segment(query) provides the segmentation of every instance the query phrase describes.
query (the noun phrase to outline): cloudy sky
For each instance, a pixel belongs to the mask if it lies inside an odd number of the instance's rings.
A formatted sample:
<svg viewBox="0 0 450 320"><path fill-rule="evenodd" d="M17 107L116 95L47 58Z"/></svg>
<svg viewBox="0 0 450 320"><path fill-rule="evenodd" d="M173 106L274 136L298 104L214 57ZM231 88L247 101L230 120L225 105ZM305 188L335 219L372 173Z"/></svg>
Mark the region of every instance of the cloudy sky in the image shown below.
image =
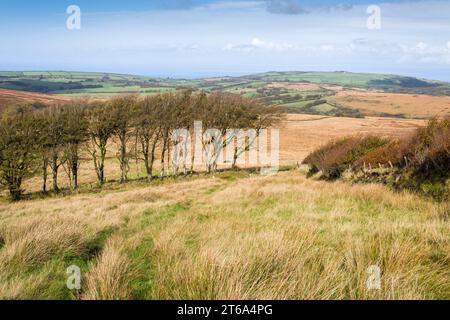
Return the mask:
<svg viewBox="0 0 450 320"><path fill-rule="evenodd" d="M450 0L384 0L199 0L138 0L134 1L78 0L5 1L0 1L0 70L69 70L131 73L144 75L193 78L207 76L238 75L275 70L351 71L401 74L450 81ZM77 5L81 10L81 30L68 30L66 22L70 15L66 11L69 5ZM372 4L380 7L381 29L368 28L367 22L371 15L367 10Z"/></svg>

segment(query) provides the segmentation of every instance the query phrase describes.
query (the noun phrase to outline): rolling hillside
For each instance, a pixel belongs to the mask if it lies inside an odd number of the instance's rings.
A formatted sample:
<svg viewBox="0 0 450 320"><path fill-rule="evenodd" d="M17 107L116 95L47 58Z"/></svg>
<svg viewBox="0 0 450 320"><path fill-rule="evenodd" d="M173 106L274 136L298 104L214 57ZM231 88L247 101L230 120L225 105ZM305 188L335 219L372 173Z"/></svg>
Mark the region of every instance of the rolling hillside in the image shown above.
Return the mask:
<svg viewBox="0 0 450 320"><path fill-rule="evenodd" d="M210 92L219 90L262 99L268 104L282 106L290 113L352 117L377 116L407 118L430 118L450 115L450 83L392 75L339 72L270 72L239 77L228 77L197 79L192 80L182 79L156 78L134 75L55 71L36 71L34 72L0 72L0 88L4 89L43 93L66 97L88 96L107 97L119 94L138 93L142 95L151 95L164 91L190 88ZM382 96L374 96L374 92L383 92ZM0 100L3 104L12 102ZM0 92L0 99L5 95ZM415 99L419 94L421 99Z"/></svg>
<svg viewBox="0 0 450 320"><path fill-rule="evenodd" d="M0 89L0 114L7 106L24 103L46 103L62 101L66 101L67 98L60 96L39 93L22 91L4 89Z"/></svg>

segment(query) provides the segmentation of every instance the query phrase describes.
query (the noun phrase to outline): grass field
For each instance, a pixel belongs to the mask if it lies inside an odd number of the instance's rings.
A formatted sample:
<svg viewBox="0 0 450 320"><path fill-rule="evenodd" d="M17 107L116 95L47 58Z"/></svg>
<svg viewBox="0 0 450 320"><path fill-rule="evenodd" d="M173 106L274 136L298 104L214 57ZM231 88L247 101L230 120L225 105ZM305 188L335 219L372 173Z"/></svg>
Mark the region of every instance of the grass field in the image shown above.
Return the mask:
<svg viewBox="0 0 450 320"><path fill-rule="evenodd" d="M426 121L421 120L401 119L377 117L368 117L364 119L350 118L342 117L338 118L313 115L291 114L287 116L286 120L280 127L280 157L282 164L291 165L301 162L310 152L334 139L345 136L362 134L363 135L371 134L386 137L404 137L414 132L417 128L425 125Z"/></svg>
<svg viewBox="0 0 450 320"><path fill-rule="evenodd" d="M394 93L367 91L345 90L338 92L335 96L330 99L351 108L357 108L367 115L378 116L385 114L390 115L396 115L419 118L450 117L450 97L439 97L427 95L421 95Z"/></svg>
<svg viewBox="0 0 450 320"><path fill-rule="evenodd" d="M0 203L0 298L89 299L422 299L450 299L450 231L444 207L409 194L394 194L384 187L375 185L351 185L307 180L302 172L290 171L267 177L240 172L219 174L214 177L192 178L186 181L171 180L153 185L132 183L117 190L106 189L101 192L10 204ZM81 291L71 291L66 288L66 269L72 265L80 266L82 273ZM374 265L381 269L381 290L367 290L368 267Z"/></svg>

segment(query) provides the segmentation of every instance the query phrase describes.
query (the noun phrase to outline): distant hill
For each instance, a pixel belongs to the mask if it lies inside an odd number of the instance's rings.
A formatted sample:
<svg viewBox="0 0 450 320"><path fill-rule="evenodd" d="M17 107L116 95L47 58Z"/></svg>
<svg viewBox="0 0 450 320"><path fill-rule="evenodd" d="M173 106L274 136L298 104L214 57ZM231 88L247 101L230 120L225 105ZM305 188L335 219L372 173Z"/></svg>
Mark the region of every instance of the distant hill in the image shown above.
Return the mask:
<svg viewBox="0 0 450 320"><path fill-rule="evenodd" d="M50 95L46 94L29 92L19 91L14 90L0 89L0 113L8 106L20 104L25 103L34 103L36 107L39 107L39 103L48 103L62 101L66 101L67 98L60 96Z"/></svg>
<svg viewBox="0 0 450 320"><path fill-rule="evenodd" d="M24 91L64 94L83 93L97 93L104 94L128 91L148 91L153 88L176 87L187 87L210 90L221 89L233 86L248 84L257 81L268 83L273 82L306 82L318 84L326 84L357 88L376 89L392 92L398 92L419 93L435 95L450 95L450 83L395 75L360 73L352 73L343 71L331 72L303 72L299 71L285 72L269 72L238 77L224 77L189 80L164 78L154 78L150 77L124 74L54 71L33 71L29 72L0 72L0 88Z"/></svg>
<svg viewBox="0 0 450 320"><path fill-rule="evenodd" d="M0 88L30 92L36 92L68 97L84 96L109 97L117 94L136 93L143 95L151 95L164 91L183 89L203 90L210 92L219 90L262 99L268 104L283 106L288 112L337 116L362 117L366 115L373 115L403 117L426 117L430 114L442 114L442 110L427 112L410 112L411 108L404 110L401 103L377 111L378 100L371 100L370 113L359 109L360 101L365 102L364 98L343 99L341 91L352 90L375 90L390 93L422 94L440 97L450 97L450 83L395 75L359 73L352 73L343 71L331 72L305 72L301 71L283 72L269 72L238 77L224 77L197 79L181 79L161 78L122 74L86 72L48 71L33 71L31 72L0 72ZM448 110L448 105L446 100L444 109ZM386 98L379 103L386 104Z"/></svg>
<svg viewBox="0 0 450 320"><path fill-rule="evenodd" d="M403 76L382 74L358 73L354 73L342 71L332 72L270 72L246 76L242 78L264 81L289 82L308 82L320 84L326 84L369 89L377 89L392 92L397 92L418 93L434 95L450 95L450 83Z"/></svg>

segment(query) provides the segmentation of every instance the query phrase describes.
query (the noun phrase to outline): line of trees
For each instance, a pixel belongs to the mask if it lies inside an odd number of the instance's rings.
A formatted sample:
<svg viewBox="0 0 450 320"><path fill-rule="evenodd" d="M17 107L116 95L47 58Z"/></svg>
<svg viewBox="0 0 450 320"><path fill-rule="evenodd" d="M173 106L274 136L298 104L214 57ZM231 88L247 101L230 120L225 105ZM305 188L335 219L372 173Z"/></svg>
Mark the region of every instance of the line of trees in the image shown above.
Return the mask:
<svg viewBox="0 0 450 320"><path fill-rule="evenodd" d="M281 111L273 107L267 107L257 100L220 92L209 94L203 92L180 91L161 93L154 96L140 97L133 95L118 96L107 100L76 99L63 104L53 104L37 110L30 105L11 108L3 113L0 120L0 183L8 189L13 200L19 200L23 194L22 184L25 179L38 174L42 174L42 192L48 192L49 177L52 176L52 188L55 193L59 191L58 177L63 168L67 174L72 190L77 191L79 183L79 171L82 154L89 154L94 166L99 186L105 183L105 163L108 152L112 145L117 145L117 156L120 166L120 182L126 182L128 178L130 159L143 161L148 180L154 179L154 164L159 159L161 176L173 174L178 175L181 169L185 175L194 172L194 152L189 164L186 160L181 164L170 160L171 148L180 143L184 146L184 154L190 145L185 141L173 141L177 129L182 128L188 132L193 132L195 121L203 121L203 130L214 127L225 139L203 133L201 142L205 150L212 146L216 156L218 150L234 142L234 151L232 167L236 167L236 160L242 153L250 148L253 142L250 138L239 144L234 136L225 134L230 128L245 130L251 129L258 134L261 129L271 127L281 119ZM206 171L211 172L217 169L217 158L206 164Z"/></svg>

